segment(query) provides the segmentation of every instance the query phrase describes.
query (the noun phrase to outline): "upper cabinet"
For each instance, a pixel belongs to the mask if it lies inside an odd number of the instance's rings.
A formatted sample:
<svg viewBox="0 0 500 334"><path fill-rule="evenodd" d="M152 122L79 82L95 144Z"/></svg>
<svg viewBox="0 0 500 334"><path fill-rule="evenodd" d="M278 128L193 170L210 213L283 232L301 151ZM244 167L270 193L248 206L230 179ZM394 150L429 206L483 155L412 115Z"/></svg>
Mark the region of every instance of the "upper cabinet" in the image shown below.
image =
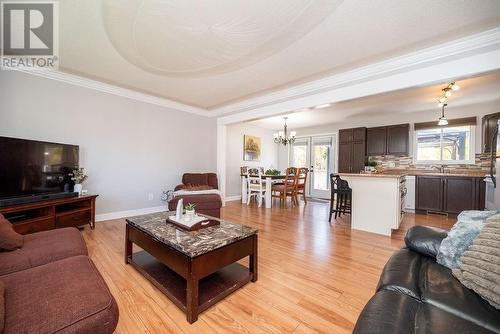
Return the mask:
<svg viewBox="0 0 500 334"><path fill-rule="evenodd" d="M482 143L483 153L490 153L492 148L496 150L496 136L494 136L495 131L497 122L500 118L500 113L496 113L492 114L486 115L482 118L482 126L483 130Z"/></svg>
<svg viewBox="0 0 500 334"><path fill-rule="evenodd" d="M409 155L409 124L402 124L400 125L394 125L381 127L369 128L367 130L367 156L386 155Z"/></svg>
<svg viewBox="0 0 500 334"><path fill-rule="evenodd" d="M343 129L339 131L339 159L338 170L342 173L358 173L364 169L366 150L366 128L362 127L363 128Z"/></svg>

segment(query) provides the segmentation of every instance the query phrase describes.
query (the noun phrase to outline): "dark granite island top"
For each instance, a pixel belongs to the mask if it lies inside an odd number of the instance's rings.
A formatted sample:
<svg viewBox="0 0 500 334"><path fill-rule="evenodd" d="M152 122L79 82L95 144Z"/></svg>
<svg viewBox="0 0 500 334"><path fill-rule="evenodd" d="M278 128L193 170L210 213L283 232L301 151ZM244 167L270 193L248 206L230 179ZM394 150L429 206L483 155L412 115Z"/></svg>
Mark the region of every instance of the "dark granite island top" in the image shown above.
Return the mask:
<svg viewBox="0 0 500 334"><path fill-rule="evenodd" d="M222 219L216 219L220 221L220 225L206 228L191 232L182 230L177 228L171 224L166 223L166 217L175 213L166 211L157 213L150 214L127 218L127 223L146 233L161 242L166 244L187 256L193 258L225 246L234 242L248 237L252 235L257 234L258 230L244 225L229 222Z"/></svg>

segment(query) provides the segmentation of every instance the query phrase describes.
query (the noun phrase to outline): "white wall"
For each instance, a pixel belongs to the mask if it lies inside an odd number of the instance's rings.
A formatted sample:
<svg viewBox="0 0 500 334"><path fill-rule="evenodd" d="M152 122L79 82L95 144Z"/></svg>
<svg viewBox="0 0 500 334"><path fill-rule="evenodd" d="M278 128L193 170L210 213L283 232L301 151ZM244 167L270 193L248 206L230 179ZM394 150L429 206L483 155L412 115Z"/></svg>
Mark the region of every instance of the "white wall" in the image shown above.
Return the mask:
<svg viewBox="0 0 500 334"><path fill-rule="evenodd" d="M261 166L266 169L271 168L277 168L278 162L278 152L277 145L273 140L273 131L245 123L239 123L227 127L226 142L226 197L241 196L240 166ZM243 140L244 135L250 135L260 137L262 141L262 152L260 161L243 161Z"/></svg>
<svg viewBox="0 0 500 334"><path fill-rule="evenodd" d="M179 183L183 172L216 172L216 121L206 117L170 110L166 108L30 75L18 72L0 71L0 136L7 136L80 145L80 165L88 170L89 178L83 186L91 193L98 194L97 210L99 214L154 207L166 205L160 200L161 191L171 189ZM150 193L154 196L153 200L147 200Z"/></svg>
<svg viewBox="0 0 500 334"><path fill-rule="evenodd" d="M319 126L295 129L298 137L337 133L339 129L358 127L372 127L406 123L410 123L410 128L413 129L413 124L420 122L436 121L440 115L440 110L430 110L408 113L383 113L371 116L370 115L354 116L349 121L327 124ZM451 104L446 110L446 115L448 119L477 116L477 124L475 134L475 143L476 153L481 153L481 119L484 115L493 113L500 112L500 100L460 107L453 107ZM280 170L287 168L286 152L286 148L280 148L278 165ZM410 141L410 154L412 151L412 135Z"/></svg>

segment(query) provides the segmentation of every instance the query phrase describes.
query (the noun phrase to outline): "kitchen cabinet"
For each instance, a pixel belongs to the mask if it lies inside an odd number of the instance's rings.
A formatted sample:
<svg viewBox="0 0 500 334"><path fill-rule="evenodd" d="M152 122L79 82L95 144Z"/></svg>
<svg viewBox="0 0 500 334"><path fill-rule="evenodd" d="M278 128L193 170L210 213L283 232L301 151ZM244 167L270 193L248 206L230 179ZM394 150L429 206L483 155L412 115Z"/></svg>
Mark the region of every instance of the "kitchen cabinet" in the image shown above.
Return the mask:
<svg viewBox="0 0 500 334"><path fill-rule="evenodd" d="M387 154L392 155L409 155L409 124L403 124L401 125L395 125L387 127Z"/></svg>
<svg viewBox="0 0 500 334"><path fill-rule="evenodd" d="M367 128L367 155L370 156L386 155L387 149L387 127L377 127L373 128Z"/></svg>
<svg viewBox="0 0 500 334"><path fill-rule="evenodd" d="M399 125L395 125L370 128L367 129L367 156L388 155L409 155L409 124L401 124Z"/></svg>
<svg viewBox="0 0 500 334"><path fill-rule="evenodd" d="M496 150L496 137L494 137L495 129L496 131L497 122L500 118L500 113L495 113L493 114L485 115L482 119L482 141L483 153L490 153L492 148ZM491 145L493 140L493 146Z"/></svg>
<svg viewBox="0 0 500 334"><path fill-rule="evenodd" d="M438 212L453 214L457 214L465 210L484 210L484 194L485 189L484 182L482 177L453 176L416 176L416 192L415 196L416 206L416 210Z"/></svg>
<svg viewBox="0 0 500 334"><path fill-rule="evenodd" d="M343 129L339 131L339 172L344 173L358 173L365 168L364 167L366 154L366 128Z"/></svg>
<svg viewBox="0 0 500 334"><path fill-rule="evenodd" d="M417 176L416 179L415 197L416 205L416 210L421 210L439 212L443 212L443 181L442 177L438 176Z"/></svg>

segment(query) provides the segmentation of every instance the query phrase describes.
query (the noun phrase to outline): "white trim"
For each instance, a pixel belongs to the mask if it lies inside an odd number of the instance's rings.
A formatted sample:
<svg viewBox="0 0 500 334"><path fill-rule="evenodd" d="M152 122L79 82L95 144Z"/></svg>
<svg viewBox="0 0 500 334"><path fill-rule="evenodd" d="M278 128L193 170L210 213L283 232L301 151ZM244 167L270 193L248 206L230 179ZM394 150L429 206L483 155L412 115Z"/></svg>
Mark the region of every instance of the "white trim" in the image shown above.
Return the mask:
<svg viewBox="0 0 500 334"><path fill-rule="evenodd" d="M248 99L221 107L213 109L212 113L218 116L230 113L236 113L246 111L267 105L334 89L361 81L387 75L398 71L407 70L419 65L429 65L429 64L447 60L458 55L469 53L493 46L499 46L500 40L500 26L489 30L445 43L400 56L391 58L386 60L317 80L294 86L290 88ZM327 101L323 104L331 102Z"/></svg>
<svg viewBox="0 0 500 334"><path fill-rule="evenodd" d="M236 195L234 196L230 196L225 198L225 200L226 202L231 201L240 201L241 199L241 195Z"/></svg>
<svg viewBox="0 0 500 334"><path fill-rule="evenodd" d="M167 211L167 209L166 204L162 206L153 207L138 209L130 210L115 212L100 214L96 215L96 222L123 218L153 213L165 211Z"/></svg>
<svg viewBox="0 0 500 334"><path fill-rule="evenodd" d="M16 71L62 82L77 86L127 98L138 101L171 109L208 117L210 116L208 110L192 106L171 100L139 92L134 90L128 89L79 76L58 71L52 71L44 70L36 71L32 70L16 69Z"/></svg>

